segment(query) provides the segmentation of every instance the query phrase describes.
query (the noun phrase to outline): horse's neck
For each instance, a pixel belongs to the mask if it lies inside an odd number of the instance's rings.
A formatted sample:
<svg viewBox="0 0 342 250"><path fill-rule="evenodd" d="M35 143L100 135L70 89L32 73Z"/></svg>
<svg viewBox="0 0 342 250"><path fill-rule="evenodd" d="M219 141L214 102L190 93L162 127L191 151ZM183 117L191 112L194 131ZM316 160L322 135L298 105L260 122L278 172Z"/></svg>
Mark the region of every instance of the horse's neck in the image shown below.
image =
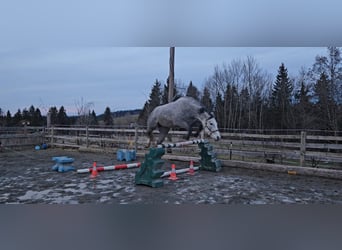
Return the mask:
<svg viewBox="0 0 342 250"><path fill-rule="evenodd" d="M206 122L206 121L210 116L208 113L204 112L205 113L198 114L198 121L199 119L204 127Z"/></svg>

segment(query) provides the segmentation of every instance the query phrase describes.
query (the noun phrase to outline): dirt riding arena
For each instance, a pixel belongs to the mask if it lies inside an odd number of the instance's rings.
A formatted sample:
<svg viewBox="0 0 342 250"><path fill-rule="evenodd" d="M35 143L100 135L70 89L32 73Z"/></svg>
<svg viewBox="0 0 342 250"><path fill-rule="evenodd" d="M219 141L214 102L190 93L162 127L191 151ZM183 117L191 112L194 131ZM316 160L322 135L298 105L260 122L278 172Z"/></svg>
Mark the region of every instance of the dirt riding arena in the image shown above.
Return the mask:
<svg viewBox="0 0 342 250"><path fill-rule="evenodd" d="M0 154L0 204L7 204L107 204L318 204L342 204L342 181L330 179L286 174L224 167L220 173L202 171L196 172L193 176L186 174L177 175L178 181L172 181L164 178L164 187L154 188L134 184L134 179L137 169L129 169L99 172L98 176L94 179L90 178L90 174L80 174L75 171L62 173L52 170L53 162L51 157L60 156L66 156L74 158L73 166L78 169L92 166L94 160L100 165L112 165L124 163L116 161L116 156L108 154L88 153L76 151L49 148L45 150L25 150L17 151L3 150ZM188 167L188 162L172 162L176 164L177 169ZM166 171L170 170L171 162L166 160L162 168ZM137 161L144 161L138 157Z"/></svg>

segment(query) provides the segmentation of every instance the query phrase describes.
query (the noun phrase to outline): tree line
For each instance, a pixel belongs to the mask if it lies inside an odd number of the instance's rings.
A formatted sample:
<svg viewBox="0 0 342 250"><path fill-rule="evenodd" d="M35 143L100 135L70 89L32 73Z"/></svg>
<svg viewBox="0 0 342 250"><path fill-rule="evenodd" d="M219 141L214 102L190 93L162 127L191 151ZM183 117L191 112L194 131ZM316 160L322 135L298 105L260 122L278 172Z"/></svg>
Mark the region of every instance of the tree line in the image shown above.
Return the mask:
<svg viewBox="0 0 342 250"><path fill-rule="evenodd" d="M3 126L20 126L24 125L39 126L43 126L43 125L46 121L46 117L42 116L41 112L39 108L35 108L32 104L28 109L24 108L21 112L20 108L13 116L9 110L5 113L0 107L0 125Z"/></svg>
<svg viewBox="0 0 342 250"><path fill-rule="evenodd" d="M214 111L220 129L295 129L342 130L342 61L340 48L334 47L327 47L327 55L317 55L309 69L302 68L297 76L291 77L284 63L280 64L277 75L274 80L267 71L262 69L253 57L248 57L243 60L234 60L230 63L214 67L213 73L206 79L202 90L198 89L191 81L184 92L175 82L174 96L191 96L200 101L209 111ZM164 85L157 79L152 88L149 96L139 116L138 123L145 126L148 115L156 106L167 103L168 81Z"/></svg>
<svg viewBox="0 0 342 250"><path fill-rule="evenodd" d="M24 108L23 110L18 109L16 113L12 116L9 110L5 114L0 107L0 126L5 126L9 127L14 126L22 126L26 125L31 126L42 126L53 125L114 125L113 115L109 107L106 107L103 116L102 114L100 122L94 110L90 111L83 108L81 113L79 111L77 116L68 116L65 109L63 105L59 109L55 106L49 108L47 115L43 116L39 108L35 108L32 104L28 109Z"/></svg>

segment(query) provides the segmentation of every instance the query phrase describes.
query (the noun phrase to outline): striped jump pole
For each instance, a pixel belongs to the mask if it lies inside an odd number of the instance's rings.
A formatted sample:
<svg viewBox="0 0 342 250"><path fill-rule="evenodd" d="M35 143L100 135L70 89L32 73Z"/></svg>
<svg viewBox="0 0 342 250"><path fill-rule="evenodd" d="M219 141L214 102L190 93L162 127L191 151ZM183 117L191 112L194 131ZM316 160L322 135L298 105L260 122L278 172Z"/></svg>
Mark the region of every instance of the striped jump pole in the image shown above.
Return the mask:
<svg viewBox="0 0 342 250"><path fill-rule="evenodd" d="M185 169L180 169L176 170L178 169L175 170L176 174L180 174L189 172L189 169L191 168L183 168ZM172 171L168 171L164 172L160 177L162 178L165 177L170 176L171 172ZM199 170L199 167L193 167L194 172L195 171Z"/></svg>
<svg viewBox="0 0 342 250"><path fill-rule="evenodd" d="M173 143L165 143L157 145L157 148L173 148L186 146L196 144L205 143L208 141L204 139L197 139L195 140L188 141Z"/></svg>
<svg viewBox="0 0 342 250"><path fill-rule="evenodd" d="M123 164L111 166L100 166L96 168L97 171L101 171L116 170L124 169L135 168L139 168L141 164L140 162L137 163ZM92 167L89 168L82 169L78 169L77 172L78 173L88 173L92 171Z"/></svg>

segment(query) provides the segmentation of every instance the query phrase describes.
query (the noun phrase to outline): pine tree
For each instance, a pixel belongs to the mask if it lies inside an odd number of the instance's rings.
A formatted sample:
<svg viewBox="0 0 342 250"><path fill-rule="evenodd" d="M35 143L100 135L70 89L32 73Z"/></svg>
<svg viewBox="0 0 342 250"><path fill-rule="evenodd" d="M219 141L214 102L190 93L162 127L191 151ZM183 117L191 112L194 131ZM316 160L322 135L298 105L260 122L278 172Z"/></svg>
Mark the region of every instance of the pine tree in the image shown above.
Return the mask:
<svg viewBox="0 0 342 250"><path fill-rule="evenodd" d="M149 101L149 108L151 112L153 109L161 104L161 96L162 98L161 89L161 84L157 79L153 86L150 94Z"/></svg>
<svg viewBox="0 0 342 250"><path fill-rule="evenodd" d="M186 92L186 96L188 96L192 97L197 100L201 99L199 98L199 94L200 94L197 88L195 88L197 87L193 85L192 81L190 81L189 85Z"/></svg>
<svg viewBox="0 0 342 250"><path fill-rule="evenodd" d="M106 107L104 114L104 124L107 126L113 125L114 124L113 119L113 115L112 117L111 111L109 107Z"/></svg>
<svg viewBox="0 0 342 250"><path fill-rule="evenodd" d="M203 95L201 99L201 102L204 107L209 111L212 111L213 109L213 102L212 102L209 90L207 87L204 87L203 91Z"/></svg>
<svg viewBox="0 0 342 250"><path fill-rule="evenodd" d="M295 95L295 104L294 108L296 116L295 115L296 121L296 128L303 129L315 128L313 124L314 115L312 111L313 107L311 101L310 91L309 86L305 85L305 84L304 80L301 80L300 84L300 88Z"/></svg>
<svg viewBox="0 0 342 250"><path fill-rule="evenodd" d="M162 91L161 98L161 104L165 104L169 102L168 99L169 84L169 80L167 78L167 82L164 86L163 93ZM173 100L177 99L180 95L177 88L177 84L175 81L173 91Z"/></svg>
<svg viewBox="0 0 342 250"><path fill-rule="evenodd" d="M157 80L156 80L152 88L149 98L150 99L146 102L145 103L143 108L139 115L138 119L138 123L142 125L146 125L149 114L153 111L154 108L160 105L161 105L162 98L161 89L161 83Z"/></svg>
<svg viewBox="0 0 342 250"><path fill-rule="evenodd" d="M137 121L138 124L142 126L146 126L147 121L149 112L148 113L149 107L148 107L149 105L147 100L144 104L143 108L139 114Z"/></svg>
<svg viewBox="0 0 342 250"><path fill-rule="evenodd" d="M68 125L68 119L65 108L63 107L65 106L61 106L58 112L57 117L57 123L61 125Z"/></svg>
<svg viewBox="0 0 342 250"><path fill-rule="evenodd" d="M55 125L58 124L58 111L56 107L54 105L52 108L51 106L49 110L50 116L51 125Z"/></svg>
<svg viewBox="0 0 342 250"><path fill-rule="evenodd" d="M283 62L279 68L275 83L273 87L271 101L272 119L274 122L274 128L281 129L288 129L292 127L291 115L292 109L291 111L292 98L293 84L289 79L287 70Z"/></svg>
<svg viewBox="0 0 342 250"><path fill-rule="evenodd" d="M4 126L5 124L5 117L3 112L1 108L0 109L0 126Z"/></svg>
<svg viewBox="0 0 342 250"><path fill-rule="evenodd" d="M91 123L89 124L94 125L98 125L98 122L96 114L94 110L93 109L90 116L91 118Z"/></svg>
<svg viewBox="0 0 342 250"><path fill-rule="evenodd" d="M320 125L320 129L332 129L332 130L336 129L335 119L334 115L336 112L336 104L330 90L330 84L329 86L330 81L329 81L327 76L323 71L320 78L317 82L314 87L314 94L316 101L317 101L315 105L316 114L317 120L316 118L316 123Z"/></svg>
<svg viewBox="0 0 342 250"><path fill-rule="evenodd" d="M22 112L22 123L26 125L30 125L31 123L31 117L28 110L25 108L24 108Z"/></svg>
<svg viewBox="0 0 342 250"><path fill-rule="evenodd" d="M41 114L41 112L39 108L36 108L33 115L32 124L34 126L43 126L44 122L43 118Z"/></svg>
<svg viewBox="0 0 342 250"><path fill-rule="evenodd" d="M35 109L33 105L31 105L28 112L29 113L29 117L30 123L32 126L36 126L33 124L34 115L35 111Z"/></svg>
<svg viewBox="0 0 342 250"><path fill-rule="evenodd" d="M10 111L8 110L6 114L6 126L11 126L12 124L12 119Z"/></svg>
<svg viewBox="0 0 342 250"><path fill-rule="evenodd" d="M12 120L13 122L12 124L15 126L21 126L22 124L21 125L22 120L22 116L21 111L19 108L18 110L14 115Z"/></svg>

